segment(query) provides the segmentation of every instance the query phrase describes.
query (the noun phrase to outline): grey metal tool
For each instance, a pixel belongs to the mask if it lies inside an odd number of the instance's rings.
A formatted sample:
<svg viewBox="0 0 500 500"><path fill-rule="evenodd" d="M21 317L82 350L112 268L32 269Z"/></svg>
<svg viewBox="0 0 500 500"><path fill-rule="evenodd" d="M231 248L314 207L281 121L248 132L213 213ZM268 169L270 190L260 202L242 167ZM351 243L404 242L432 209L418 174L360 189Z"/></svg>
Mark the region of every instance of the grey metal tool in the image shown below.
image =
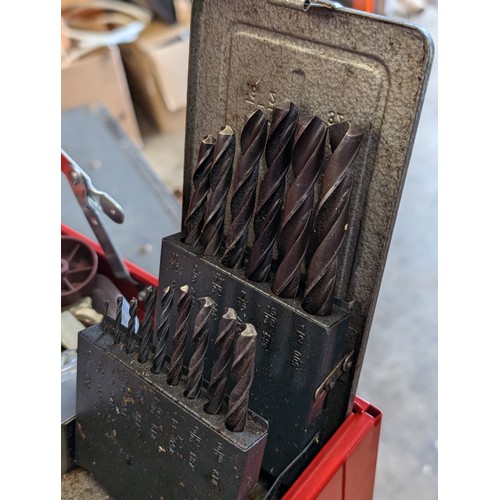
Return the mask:
<svg viewBox="0 0 500 500"><path fill-rule="evenodd" d="M117 303L115 320L114 331L114 343L116 344L120 343L121 337L121 329L123 301L123 296L119 296L118 298L117 296Z"/></svg>
<svg viewBox="0 0 500 500"><path fill-rule="evenodd" d="M228 409L226 416L226 427L233 432L242 432L245 428L247 419L249 396L254 374L255 365L256 343L257 333L254 326L250 323L246 323L243 330L236 340L234 348L234 359L232 365L232 374L235 384L229 396Z"/></svg>
<svg viewBox="0 0 500 500"><path fill-rule="evenodd" d="M246 272L247 277L253 281L262 282L267 280L271 266L273 254L273 246L278 234L280 225L282 202L286 185L286 175L291 161L295 130L298 117L298 109L293 102L287 100L274 108L265 153L266 162L268 168L260 185L260 189L254 217L254 227L255 239L250 254Z"/></svg>
<svg viewBox="0 0 500 500"><path fill-rule="evenodd" d="M210 320L215 301L210 297L203 297L197 300L200 309L196 317L192 337L193 353L189 362L186 385L187 385L185 396L189 399L194 399L198 397L201 389L203 371L208 344Z"/></svg>
<svg viewBox="0 0 500 500"><path fill-rule="evenodd" d="M204 255L216 255L222 242L227 197L230 187L235 149L235 135L233 129L226 125L218 134L213 155L213 160L209 176L210 189L208 194L206 210L201 236L201 242L204 248Z"/></svg>
<svg viewBox="0 0 500 500"><path fill-rule="evenodd" d="M187 336L188 320L193 300L193 293L188 285L181 286L177 304L177 318L175 330L172 340L173 352L171 357L169 370L167 376L167 381L169 385L178 385L181 378L183 359L185 349L187 340Z"/></svg>
<svg viewBox="0 0 500 500"><path fill-rule="evenodd" d="M236 311L232 308L226 308L225 312L219 322L217 336L215 340L215 348L217 353L217 357L212 369L209 385L207 390L209 403L205 407L205 411L210 414L217 414L220 410L224 401L228 375L228 367L231 356L234 337L236 330L238 318Z"/></svg>
<svg viewBox="0 0 500 500"><path fill-rule="evenodd" d="M194 167L192 179L193 188L188 211L184 220L184 226L186 234L184 242L190 245L195 245L200 238L206 206L208 193L210 188L209 177L216 141L214 137L207 135L201 142L196 166Z"/></svg>
<svg viewBox="0 0 500 500"><path fill-rule="evenodd" d="M317 117L308 116L299 120L292 158L292 169L295 178L291 184L285 199L278 243L280 261L277 269L272 288L273 292L279 296L289 298L295 298L298 293L301 275L301 265L306 254L310 231L310 224L313 216L314 202L314 187L320 171L324 155L327 127L325 123Z"/></svg>
<svg viewBox="0 0 500 500"><path fill-rule="evenodd" d="M160 300L160 311L158 317L160 318L160 322L157 328L157 336L158 340L152 365L152 369L153 373L159 373L163 370L166 359L166 345L169 327L170 325L170 318L173 301L174 290L172 286L167 286L163 289L163 293Z"/></svg>
<svg viewBox="0 0 500 500"><path fill-rule="evenodd" d="M135 339L135 324L137 309L137 299L133 298L130 303L130 310L129 308L130 317L127 329L126 346L126 352L129 354L133 352L133 350Z"/></svg>
<svg viewBox="0 0 500 500"><path fill-rule="evenodd" d="M232 221L225 238L225 250L221 260L224 265L231 268L240 266L245 252L248 236L248 227L252 219L255 201L260 159L265 147L267 134L268 122L263 110L257 109L247 116L241 134L240 142L241 154L237 164L234 176L231 204Z"/></svg>
<svg viewBox="0 0 500 500"><path fill-rule="evenodd" d="M118 279L122 279L134 282L130 275L128 270L125 265L118 249L111 237L102 217L102 213L106 214L111 220L119 224L123 223L125 218L125 214L121 206L108 194L95 188L92 183L90 178L76 162L62 148L61 153L61 169L65 174L83 212L103 250L113 273Z"/></svg>
<svg viewBox="0 0 500 500"><path fill-rule="evenodd" d="M345 121L329 127L329 133L331 148L333 152L328 162L322 182L318 206L315 218L312 243L314 252L308 266L305 292L302 306L309 313L323 316L331 314L333 307L334 290L337 273L339 252L343 242L347 228L349 213L349 204L354 173L353 164L359 150L363 134L355 129L349 122Z"/></svg>
<svg viewBox="0 0 500 500"><path fill-rule="evenodd" d="M152 335L152 318L155 300L155 289L150 285L146 290L146 295L144 301L144 315L143 322L140 329L139 334L141 338L140 349L138 360L140 363L144 363L148 357L151 345Z"/></svg>

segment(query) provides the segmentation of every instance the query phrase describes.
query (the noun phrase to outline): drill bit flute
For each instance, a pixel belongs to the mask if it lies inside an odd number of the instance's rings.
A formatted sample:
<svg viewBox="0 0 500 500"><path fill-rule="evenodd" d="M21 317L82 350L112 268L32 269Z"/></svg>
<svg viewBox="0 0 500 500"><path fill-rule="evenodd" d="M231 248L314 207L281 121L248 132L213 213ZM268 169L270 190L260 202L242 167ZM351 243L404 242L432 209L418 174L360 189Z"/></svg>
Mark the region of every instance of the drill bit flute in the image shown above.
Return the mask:
<svg viewBox="0 0 500 500"><path fill-rule="evenodd" d="M324 154L327 125L317 117L309 117L300 120L297 129L296 139L292 157L292 169L295 177L286 196L278 243L280 262L274 280L272 289L275 294L282 297L293 298L297 296L301 275L301 265L305 256L309 239L310 223L312 217L314 205L314 186L319 174Z"/></svg>
<svg viewBox="0 0 500 500"><path fill-rule="evenodd" d="M245 428L247 419L249 395L251 385L253 380L255 364L256 341L257 333L253 324L246 323L243 330L236 340L234 351L234 359L232 365L232 375L234 382L234 386L229 396L228 409L225 422L228 429L234 432L242 432Z"/></svg>
<svg viewBox="0 0 500 500"><path fill-rule="evenodd" d="M348 220L349 210L349 201L352 187L353 175L353 163L358 152L363 134L352 130L349 122L342 122L329 127L330 144L333 152L327 165L322 183L319 201L314 224L313 241L313 253L308 267L305 292L302 306L307 312L317 315L323 316L331 314L333 307L334 290L337 273L339 252L344 238Z"/></svg>
<svg viewBox="0 0 500 500"><path fill-rule="evenodd" d="M189 206L187 212L184 222L184 226L186 233L184 242L190 245L195 245L199 240L205 212L207 197L209 189L209 173L213 158L214 149L216 141L213 137L209 135L204 138L200 144L198 158L192 177L192 188Z"/></svg>
<svg viewBox="0 0 500 500"><path fill-rule="evenodd" d="M209 297L203 297L197 301L201 307L195 319L194 331L192 336L193 354L189 363L187 377L187 389L184 396L190 399L194 399L198 397L201 387L203 370L208 343L208 337L211 313L215 302Z"/></svg>
<svg viewBox="0 0 500 500"><path fill-rule="evenodd" d="M157 343L151 371L157 374L162 371L166 360L167 341L171 312L173 301L174 290L173 287L168 286L163 289L163 294L160 300L161 315L160 323L157 327Z"/></svg>
<svg viewBox="0 0 500 500"><path fill-rule="evenodd" d="M130 315L127 330L126 347L126 351L129 355L133 351L135 336L135 325L137 310L137 299L133 298L130 303L129 314Z"/></svg>
<svg viewBox="0 0 500 500"><path fill-rule="evenodd" d="M167 376L167 383L171 385L178 385L181 377L183 359L187 338L187 325L190 311L193 299L193 295L188 285L184 285L180 287L180 292L177 305L177 318L175 330L172 340L173 351L170 362L170 367Z"/></svg>
<svg viewBox="0 0 500 500"><path fill-rule="evenodd" d="M286 174L290 164L293 146L293 141L298 114L298 108L291 102L285 102L273 109L272 118L265 152L266 162L268 168L261 183L254 219L254 226L255 240L252 247L246 272L246 276L253 281L261 282L267 279L272 262L273 246L278 233L280 221L282 200L286 184Z"/></svg>
<svg viewBox="0 0 500 500"><path fill-rule="evenodd" d="M240 266L245 252L248 235L248 226L253 214L260 159L265 147L268 123L265 115L259 108L247 116L242 130L240 142L241 148L241 154L234 174L231 207L232 221L227 233L225 241L225 251L221 260L224 265L231 268Z"/></svg>
<svg viewBox="0 0 500 500"><path fill-rule="evenodd" d="M205 407L205 411L210 414L217 414L220 410L223 404L226 390L228 365L231 357L231 349L237 325L237 316L236 311L232 308L226 308L225 312L219 322L218 333L215 342L215 349L217 354L217 358L213 366L210 380L207 392L209 401Z"/></svg>
<svg viewBox="0 0 500 500"><path fill-rule="evenodd" d="M201 242L204 249L204 255L214 256L218 251L222 241L227 196L230 186L232 174L232 168L235 150L235 138L233 129L227 126L219 132L215 146L211 168L209 175L210 190L208 194L206 210L201 235Z"/></svg>
<svg viewBox="0 0 500 500"><path fill-rule="evenodd" d="M154 308L155 294L153 287L149 286L146 290L146 296L144 302L144 315L143 322L141 326L140 335L142 338L140 346L140 351L138 359L140 363L146 362L149 354L152 334L152 317Z"/></svg>

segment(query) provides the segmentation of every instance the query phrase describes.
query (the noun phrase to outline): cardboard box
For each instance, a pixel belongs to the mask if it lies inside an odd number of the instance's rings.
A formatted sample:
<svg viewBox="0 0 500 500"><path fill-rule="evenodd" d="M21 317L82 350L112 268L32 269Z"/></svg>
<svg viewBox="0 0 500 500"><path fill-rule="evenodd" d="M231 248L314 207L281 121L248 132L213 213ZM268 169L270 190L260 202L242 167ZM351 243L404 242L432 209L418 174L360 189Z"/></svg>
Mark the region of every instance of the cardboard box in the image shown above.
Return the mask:
<svg viewBox="0 0 500 500"><path fill-rule="evenodd" d="M146 28L135 42L121 46L122 54L132 95L134 101L145 113L160 131L168 133L182 129L185 125L185 114L187 98L187 85L189 50L189 28L185 25L178 25L169 26L160 22L153 22Z"/></svg>
<svg viewBox="0 0 500 500"><path fill-rule="evenodd" d="M70 62L63 61L61 68L61 110L87 105L98 104L104 105L136 145L142 147L142 141L133 106L119 50L116 46L98 48L97 49L77 59Z"/></svg>

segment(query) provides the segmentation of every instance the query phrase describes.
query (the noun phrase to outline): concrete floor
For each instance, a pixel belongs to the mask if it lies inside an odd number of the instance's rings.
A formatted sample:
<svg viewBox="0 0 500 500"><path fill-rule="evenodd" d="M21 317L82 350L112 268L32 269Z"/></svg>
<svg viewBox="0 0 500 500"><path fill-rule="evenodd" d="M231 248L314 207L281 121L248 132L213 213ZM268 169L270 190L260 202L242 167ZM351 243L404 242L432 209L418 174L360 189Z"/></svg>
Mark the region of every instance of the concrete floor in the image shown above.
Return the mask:
<svg viewBox="0 0 500 500"><path fill-rule="evenodd" d="M384 412L376 480L375 500L437 500L437 55L433 67L387 263L365 358L358 394L380 408ZM145 138L144 154L162 181L174 191L182 189L183 131L168 136L154 135ZM76 470L62 479L62 499L104 499L109 497L84 471ZM428 28L437 46L437 7L433 6L409 20Z"/></svg>

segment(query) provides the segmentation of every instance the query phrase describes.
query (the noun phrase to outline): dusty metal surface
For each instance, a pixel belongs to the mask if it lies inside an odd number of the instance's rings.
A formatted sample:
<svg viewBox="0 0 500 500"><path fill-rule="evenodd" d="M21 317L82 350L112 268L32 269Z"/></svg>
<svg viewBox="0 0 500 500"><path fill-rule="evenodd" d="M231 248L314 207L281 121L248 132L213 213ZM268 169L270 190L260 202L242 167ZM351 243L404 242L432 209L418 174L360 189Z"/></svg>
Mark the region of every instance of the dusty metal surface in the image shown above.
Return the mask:
<svg viewBox="0 0 500 500"><path fill-rule="evenodd" d="M217 0L194 0L190 52L189 91L186 134L183 207L185 214L190 196L191 171L196 162L198 146L203 137L230 123L239 138L246 114L259 107L269 116L274 106L285 99L291 99L306 113L318 116L330 124L347 120L365 134L354 167L351 221L339 262L336 295L346 301L355 301L351 325L357 333L356 372L351 389L351 401L355 393L361 364L412 147L433 54L432 42L426 31L411 24L345 9L334 8L334 2L311 2L307 12L299 0L243 0L236 2ZM250 229L248 241L253 242L253 233Z"/></svg>

